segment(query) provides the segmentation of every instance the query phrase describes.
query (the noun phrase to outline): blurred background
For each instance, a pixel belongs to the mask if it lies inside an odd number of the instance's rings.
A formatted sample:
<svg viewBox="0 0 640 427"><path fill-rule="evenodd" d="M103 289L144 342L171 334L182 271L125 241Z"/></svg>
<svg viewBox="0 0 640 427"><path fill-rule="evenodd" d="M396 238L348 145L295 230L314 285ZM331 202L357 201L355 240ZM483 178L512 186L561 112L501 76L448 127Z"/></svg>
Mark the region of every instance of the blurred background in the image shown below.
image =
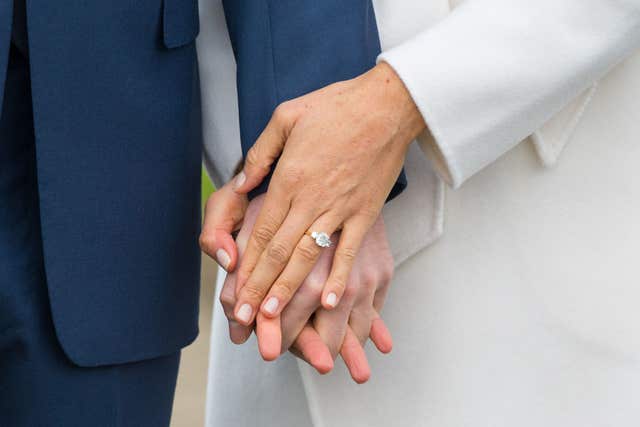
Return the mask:
<svg viewBox="0 0 640 427"><path fill-rule="evenodd" d="M204 423L205 399L208 363L209 343L212 311L214 300L214 288L217 269L217 264L207 256L203 254L202 262L200 309L199 323L200 327L200 334L194 343L182 351L182 355L179 374L175 397L171 427L202 427ZM203 206L206 199L214 190L212 184L203 170L202 177L202 194Z"/></svg>

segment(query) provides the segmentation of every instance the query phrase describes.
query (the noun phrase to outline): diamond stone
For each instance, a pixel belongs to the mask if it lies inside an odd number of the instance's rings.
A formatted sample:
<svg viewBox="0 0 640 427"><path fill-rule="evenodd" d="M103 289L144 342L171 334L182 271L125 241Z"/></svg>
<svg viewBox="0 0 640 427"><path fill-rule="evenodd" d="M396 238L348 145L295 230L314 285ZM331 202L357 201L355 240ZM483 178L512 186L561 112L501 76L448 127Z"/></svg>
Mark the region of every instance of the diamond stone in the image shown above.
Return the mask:
<svg viewBox="0 0 640 427"><path fill-rule="evenodd" d="M328 234L324 232L315 232L315 231L311 233L311 237L316 240L315 241L317 245L324 248L329 247L330 247L332 243Z"/></svg>

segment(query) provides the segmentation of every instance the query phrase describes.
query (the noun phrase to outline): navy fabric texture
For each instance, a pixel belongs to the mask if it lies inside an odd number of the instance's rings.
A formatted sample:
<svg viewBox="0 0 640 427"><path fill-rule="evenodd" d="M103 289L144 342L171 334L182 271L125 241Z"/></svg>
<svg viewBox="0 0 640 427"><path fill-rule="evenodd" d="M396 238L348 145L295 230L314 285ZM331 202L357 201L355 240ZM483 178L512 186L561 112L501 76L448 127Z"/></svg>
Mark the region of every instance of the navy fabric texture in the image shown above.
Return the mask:
<svg viewBox="0 0 640 427"><path fill-rule="evenodd" d="M336 82L353 78L372 68L380 51L379 37L373 7L370 0L223 0L227 23L236 60L242 148L245 156L268 122L275 108L281 103ZM403 171L389 196L389 201L406 188L407 180ZM266 191L270 176L251 194L252 198Z"/></svg>
<svg viewBox="0 0 640 427"><path fill-rule="evenodd" d="M23 40L14 38L15 45L10 49L3 111L0 117L0 426L15 427L53 426L138 427L160 427L169 425L179 361L179 353L135 363L89 368L76 366L66 357L57 339L51 315L42 253L35 143L27 57Z"/></svg>
<svg viewBox="0 0 640 427"><path fill-rule="evenodd" d="M24 14L28 25L16 25L13 38L28 40L35 138L35 149L44 267L52 316L58 340L70 360L83 367L129 362L173 354L197 336L200 253L197 242L200 225L201 134L197 66L194 39L198 30L197 0L115 0L103 2L28 0ZM0 0L0 87L4 87L10 45L12 0ZM17 1L15 10L25 5Z"/></svg>
<svg viewBox="0 0 640 427"><path fill-rule="evenodd" d="M193 340L197 334L200 253L197 242L200 225L200 191L201 139L199 87L194 39L198 32L197 0L117 0L102 2L33 0L16 2L18 25L12 26L13 0L0 0L0 88L4 88L11 37L28 42L38 196L45 280L53 323L60 346L73 363L87 367L125 363L172 354ZM243 149L249 148L279 103L338 80L352 78L372 67L380 49L371 0L291 1L233 0L224 3L237 60ZM406 185L402 176L394 193Z"/></svg>

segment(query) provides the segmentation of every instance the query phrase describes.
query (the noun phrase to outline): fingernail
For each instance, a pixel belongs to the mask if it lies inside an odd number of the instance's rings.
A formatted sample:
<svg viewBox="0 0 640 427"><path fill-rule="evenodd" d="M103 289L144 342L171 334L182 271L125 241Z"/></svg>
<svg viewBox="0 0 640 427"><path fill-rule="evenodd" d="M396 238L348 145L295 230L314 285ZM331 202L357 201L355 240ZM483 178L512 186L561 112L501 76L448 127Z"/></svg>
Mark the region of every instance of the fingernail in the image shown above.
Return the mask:
<svg viewBox="0 0 640 427"><path fill-rule="evenodd" d="M250 321L252 313L252 308L249 304L245 303L239 309L236 314L236 318L243 322L247 323Z"/></svg>
<svg viewBox="0 0 640 427"><path fill-rule="evenodd" d="M336 293L332 292L328 294L326 298L326 303L331 307L335 307L337 303L337 297Z"/></svg>
<svg viewBox="0 0 640 427"><path fill-rule="evenodd" d="M234 190L236 190L244 184L246 180L246 176L244 172L242 170L235 178L233 186Z"/></svg>
<svg viewBox="0 0 640 427"><path fill-rule="evenodd" d="M216 259L219 264L226 270L227 270L230 263L230 257L227 252L223 249L218 249L216 252Z"/></svg>
<svg viewBox="0 0 640 427"><path fill-rule="evenodd" d="M276 311L278 307L279 303L278 299L276 297L272 297L267 300L267 301L264 306L264 310L268 313L273 315Z"/></svg>

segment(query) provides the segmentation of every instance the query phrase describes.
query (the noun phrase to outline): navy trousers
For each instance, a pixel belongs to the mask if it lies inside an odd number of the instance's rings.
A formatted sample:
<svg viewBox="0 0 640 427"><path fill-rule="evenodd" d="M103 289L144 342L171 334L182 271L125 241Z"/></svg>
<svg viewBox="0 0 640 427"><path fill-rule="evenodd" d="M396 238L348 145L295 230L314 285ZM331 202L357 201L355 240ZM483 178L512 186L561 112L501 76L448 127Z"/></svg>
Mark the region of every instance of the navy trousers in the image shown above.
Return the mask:
<svg viewBox="0 0 640 427"><path fill-rule="evenodd" d="M169 425L180 354L134 363L91 368L78 367L66 357L57 339L51 315L43 263L35 156L33 117L30 85L28 48L24 17L24 5L16 2L15 15L2 111L0 119L0 427L42 427L107 426L156 427Z"/></svg>

